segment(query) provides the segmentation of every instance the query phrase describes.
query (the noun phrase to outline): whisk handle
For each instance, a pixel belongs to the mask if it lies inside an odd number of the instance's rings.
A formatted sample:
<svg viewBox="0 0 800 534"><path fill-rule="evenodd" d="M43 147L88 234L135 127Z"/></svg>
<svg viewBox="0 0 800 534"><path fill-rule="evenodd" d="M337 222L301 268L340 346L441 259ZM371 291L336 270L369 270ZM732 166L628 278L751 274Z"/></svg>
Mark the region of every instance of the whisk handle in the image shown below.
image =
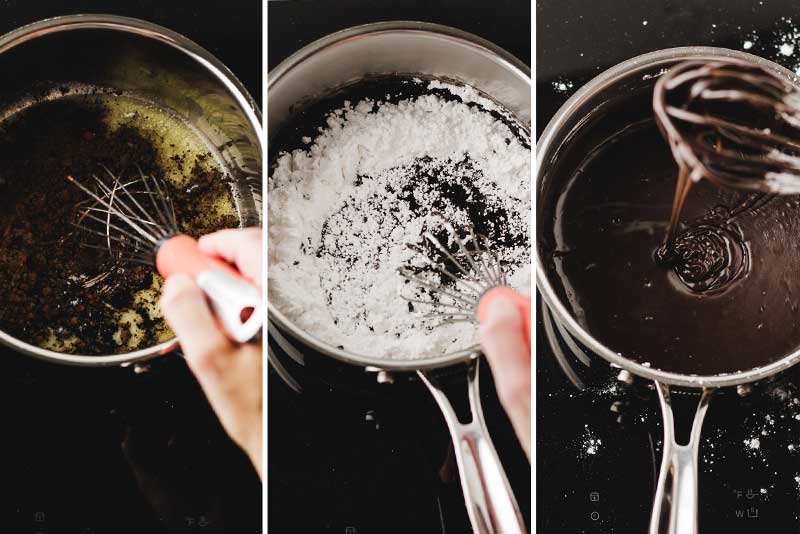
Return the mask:
<svg viewBox="0 0 800 534"><path fill-rule="evenodd" d="M531 300L530 296L524 295L509 287L503 286L499 286L489 290L482 296L478 305L477 312L478 319L481 323L485 320L489 307L490 303L499 297L506 298L513 301L523 321L522 327L525 340L529 349L531 348Z"/></svg>
<svg viewBox="0 0 800 534"><path fill-rule="evenodd" d="M203 272L214 270L221 271L234 276L241 276L235 268L220 259L210 256L201 251L196 240L187 235L177 235L163 242L158 249L156 256L156 268L164 278L168 278L174 274L179 273L189 274L195 280Z"/></svg>
<svg viewBox="0 0 800 534"><path fill-rule="evenodd" d="M156 254L156 266L158 271L165 279L177 273L188 274L203 289L218 319L227 333L233 340L242 343L252 340L262 329L261 293L232 266L216 257L210 256L201 251L196 240L186 235L179 235L166 240L160 245Z"/></svg>

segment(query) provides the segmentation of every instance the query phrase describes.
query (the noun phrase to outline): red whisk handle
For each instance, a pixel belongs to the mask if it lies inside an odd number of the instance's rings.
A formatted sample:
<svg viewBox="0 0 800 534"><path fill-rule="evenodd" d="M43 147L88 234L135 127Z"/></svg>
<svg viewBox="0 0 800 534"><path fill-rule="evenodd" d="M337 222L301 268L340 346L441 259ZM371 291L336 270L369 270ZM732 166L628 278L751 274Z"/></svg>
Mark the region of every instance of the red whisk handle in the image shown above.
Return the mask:
<svg viewBox="0 0 800 534"><path fill-rule="evenodd" d="M177 273L184 273L196 280L201 273L211 271L222 271L237 277L241 277L240 273L224 261L206 254L199 249L197 240L187 235L177 235L167 240L160 245L156 255L156 266L158 271L165 279Z"/></svg>
<svg viewBox="0 0 800 534"><path fill-rule="evenodd" d="M233 340L242 343L252 340L261 331L263 322L261 292L243 277L240 272L226 262L201 251L196 240L186 235L178 235L163 242L156 253L156 268L165 279L177 273L184 273L190 276L205 293L217 318L227 333Z"/></svg>

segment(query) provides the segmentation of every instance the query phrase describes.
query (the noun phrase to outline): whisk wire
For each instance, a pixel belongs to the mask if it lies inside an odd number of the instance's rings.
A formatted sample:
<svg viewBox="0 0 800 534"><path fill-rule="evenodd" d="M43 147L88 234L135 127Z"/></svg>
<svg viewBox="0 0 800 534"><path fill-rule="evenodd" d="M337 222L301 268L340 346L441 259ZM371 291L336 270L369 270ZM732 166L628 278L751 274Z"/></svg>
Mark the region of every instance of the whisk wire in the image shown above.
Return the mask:
<svg viewBox="0 0 800 534"><path fill-rule="evenodd" d="M98 213L102 214L106 216L111 215L115 215L110 210L101 207L93 206L84 211L87 213L91 212ZM133 220L140 223L144 226L150 226L156 228L158 224L151 221L139 218L132 217L132 221Z"/></svg>
<svg viewBox="0 0 800 534"><path fill-rule="evenodd" d="M154 245L157 243L158 239L138 225L130 215L132 215L132 209L128 206L126 202L116 195L116 191L111 189L98 177L94 176L97 185L105 194L108 200L93 193L84 187L83 189L102 205L112 213L120 218L141 236L150 242ZM115 190L119 184L115 181Z"/></svg>
<svg viewBox="0 0 800 534"><path fill-rule="evenodd" d="M97 202L112 211L113 209L109 201L101 197L70 176L66 177ZM149 234L139 227L139 225L132 221L124 214L118 213L120 218L127 223L139 233L143 237L149 241L155 243L155 240ZM98 178L98 183L102 183Z"/></svg>
<svg viewBox="0 0 800 534"><path fill-rule="evenodd" d="M422 271L405 267L397 269L400 276L414 284L416 293L409 295L400 290L401 297L412 304L426 306L431 310L421 315L421 319L436 321L432 326L475 322L478 304L484 293L493 287L506 284L505 273L498 257L491 249L485 236L476 233L473 227L469 226L461 233L448 221L438 216L448 233L447 243L430 231L422 233L424 239L442 259L437 261L427 256L425 248L414 244L408 245L417 255L421 256L425 266Z"/></svg>
<svg viewBox="0 0 800 534"><path fill-rule="evenodd" d="M694 181L705 178L727 187L774 193L797 193L800 189L800 90L787 79L760 65L738 60L727 60L710 63L691 61L679 64L661 77L656 84L653 100L653 107L658 125L669 142L676 160Z"/></svg>
<svg viewBox="0 0 800 534"><path fill-rule="evenodd" d="M169 226L166 219L162 219L163 224L159 225L156 221L153 220L152 214L148 212L136 198L138 195L128 189L128 186L141 182L144 186L147 192L146 196L150 198L151 202L158 210L160 214L155 198L149 186L148 179L140 170L140 181L133 181L126 184L121 183L120 178L115 178L115 184L122 190L143 216L153 227L155 237L159 240L163 239L169 235ZM128 215L132 218L136 217L135 211ZM164 193L159 189L158 194L163 196ZM157 181L153 177L153 182L157 185Z"/></svg>
<svg viewBox="0 0 800 534"><path fill-rule="evenodd" d="M438 286L413 273L410 271L401 268L400 273L403 277L411 281L436 293L447 296L455 301L461 302L468 306L472 304L473 301L449 291L443 289L440 285Z"/></svg>
<svg viewBox="0 0 800 534"><path fill-rule="evenodd" d="M460 272L466 276L470 276L470 274L461 264L438 239L429 232L425 232L424 237L440 252L450 261L453 266L457 268Z"/></svg>
<svg viewBox="0 0 800 534"><path fill-rule="evenodd" d="M141 246L148 246L148 242L142 239L138 236L121 227L89 214L86 214L86 218L99 222L119 232L125 236L125 238L113 235L109 231L103 232L78 224L73 225L90 233L106 238L109 240L121 243L125 243L132 241Z"/></svg>
<svg viewBox="0 0 800 534"><path fill-rule="evenodd" d="M155 195L152 191L148 182L147 178L140 169L141 179L147 191L154 208L165 229L169 228L175 231L172 233L177 233L177 223L175 219L174 209L171 203L171 199L161 187L156 179L153 179L153 183L156 190ZM157 198L161 200L161 207L156 200Z"/></svg>
<svg viewBox="0 0 800 534"><path fill-rule="evenodd" d="M473 228L470 226L470 232L479 258L483 269L484 278L488 287L493 287L499 285L507 285L505 270L503 268L500 260L488 245L481 249L480 244L481 237L488 244L488 239L480 234L476 235ZM489 261L487 264L487 257Z"/></svg>
<svg viewBox="0 0 800 534"><path fill-rule="evenodd" d="M481 295L483 291L478 287L475 286L468 281L472 275L464 269L462 265L445 249L440 244L431 234L426 233L426 237L433 242L439 247L440 251L444 253L450 262L468 278L459 278L444 268L429 260L428 263L436 272L447 277L457 284L461 284L477 296Z"/></svg>
<svg viewBox="0 0 800 534"><path fill-rule="evenodd" d="M79 217L74 225L89 235L101 236L105 243L104 247L91 243L83 243L89 248L104 250L116 258L137 263L151 264L154 260L153 253L161 242L178 233L174 207L165 184L160 183L159 179L145 174L139 168L139 176L133 179L125 180L111 172L107 167L101 166L110 179L105 180L93 174L94 191L69 175L67 179L79 187L88 197L88 201L93 203L81 209ZM98 223L98 226L87 223Z"/></svg>

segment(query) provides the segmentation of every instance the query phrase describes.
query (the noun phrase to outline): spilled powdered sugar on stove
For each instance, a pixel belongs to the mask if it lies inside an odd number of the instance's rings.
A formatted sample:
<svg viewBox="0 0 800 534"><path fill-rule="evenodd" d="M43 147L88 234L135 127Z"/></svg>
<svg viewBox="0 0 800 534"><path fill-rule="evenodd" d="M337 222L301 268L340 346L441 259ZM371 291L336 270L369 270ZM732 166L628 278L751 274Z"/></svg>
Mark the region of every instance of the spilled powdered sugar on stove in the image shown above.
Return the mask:
<svg viewBox="0 0 800 534"><path fill-rule="evenodd" d="M772 27L764 31L750 30L741 35L740 47L743 51L772 60L800 76L800 22L790 16L784 16L774 22Z"/></svg>
<svg viewBox="0 0 800 534"><path fill-rule="evenodd" d="M598 454L603 444L602 441L588 425L584 425L584 429L580 444L579 453L581 457L585 459L588 456L594 456Z"/></svg>
<svg viewBox="0 0 800 534"><path fill-rule="evenodd" d="M466 348L476 342L476 327L465 323L435 327L422 308L402 299L411 289L397 273L399 266L422 266L421 257L408 244L424 247L423 232L445 236L442 220L450 221L457 229L473 224L478 232L486 236L504 266L511 286L526 290L530 283L530 141L527 133L505 110L469 87L413 79L404 82L425 88L422 95L395 101L359 100L332 111L315 138L303 137L305 147L277 155L269 181L269 293L273 304L298 326L326 343L369 356L411 358Z"/></svg>

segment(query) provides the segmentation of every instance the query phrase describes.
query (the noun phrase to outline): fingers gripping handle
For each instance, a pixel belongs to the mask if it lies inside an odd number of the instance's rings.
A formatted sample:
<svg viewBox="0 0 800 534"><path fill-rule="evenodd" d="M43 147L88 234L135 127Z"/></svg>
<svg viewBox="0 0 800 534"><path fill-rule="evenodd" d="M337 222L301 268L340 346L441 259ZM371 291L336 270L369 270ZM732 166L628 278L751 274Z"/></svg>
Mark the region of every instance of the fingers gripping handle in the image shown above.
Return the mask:
<svg viewBox="0 0 800 534"><path fill-rule="evenodd" d="M196 240L186 235L180 235L167 240L159 247L156 257L156 268L165 279L177 273L184 273L190 275L206 294L216 316L229 336L235 341L242 343L252 340L260 331L262 327L261 292L241 276L238 271L223 261L202 252L199 248Z"/></svg>
<svg viewBox="0 0 800 534"><path fill-rule="evenodd" d="M704 390L696 411L688 444L682 445L676 442L669 386L655 382L664 421L664 439L663 456L648 534L698 534L698 457L702 425L713 393L712 388Z"/></svg>
<svg viewBox="0 0 800 534"><path fill-rule="evenodd" d="M196 281L206 294L217 317L230 337L240 343L245 343L256 337L262 328L261 295L259 291L248 283L240 276L233 276L223 271L205 271L198 276Z"/></svg>
<svg viewBox="0 0 800 534"><path fill-rule="evenodd" d="M434 378L423 370L417 372L433 395L443 413L451 435L460 476L463 493L474 533L479 534L524 534L526 530L516 501L485 424L480 403L478 379L478 359L469 363L467 369L469 402L473 421L465 424L460 422L446 394L439 386Z"/></svg>

